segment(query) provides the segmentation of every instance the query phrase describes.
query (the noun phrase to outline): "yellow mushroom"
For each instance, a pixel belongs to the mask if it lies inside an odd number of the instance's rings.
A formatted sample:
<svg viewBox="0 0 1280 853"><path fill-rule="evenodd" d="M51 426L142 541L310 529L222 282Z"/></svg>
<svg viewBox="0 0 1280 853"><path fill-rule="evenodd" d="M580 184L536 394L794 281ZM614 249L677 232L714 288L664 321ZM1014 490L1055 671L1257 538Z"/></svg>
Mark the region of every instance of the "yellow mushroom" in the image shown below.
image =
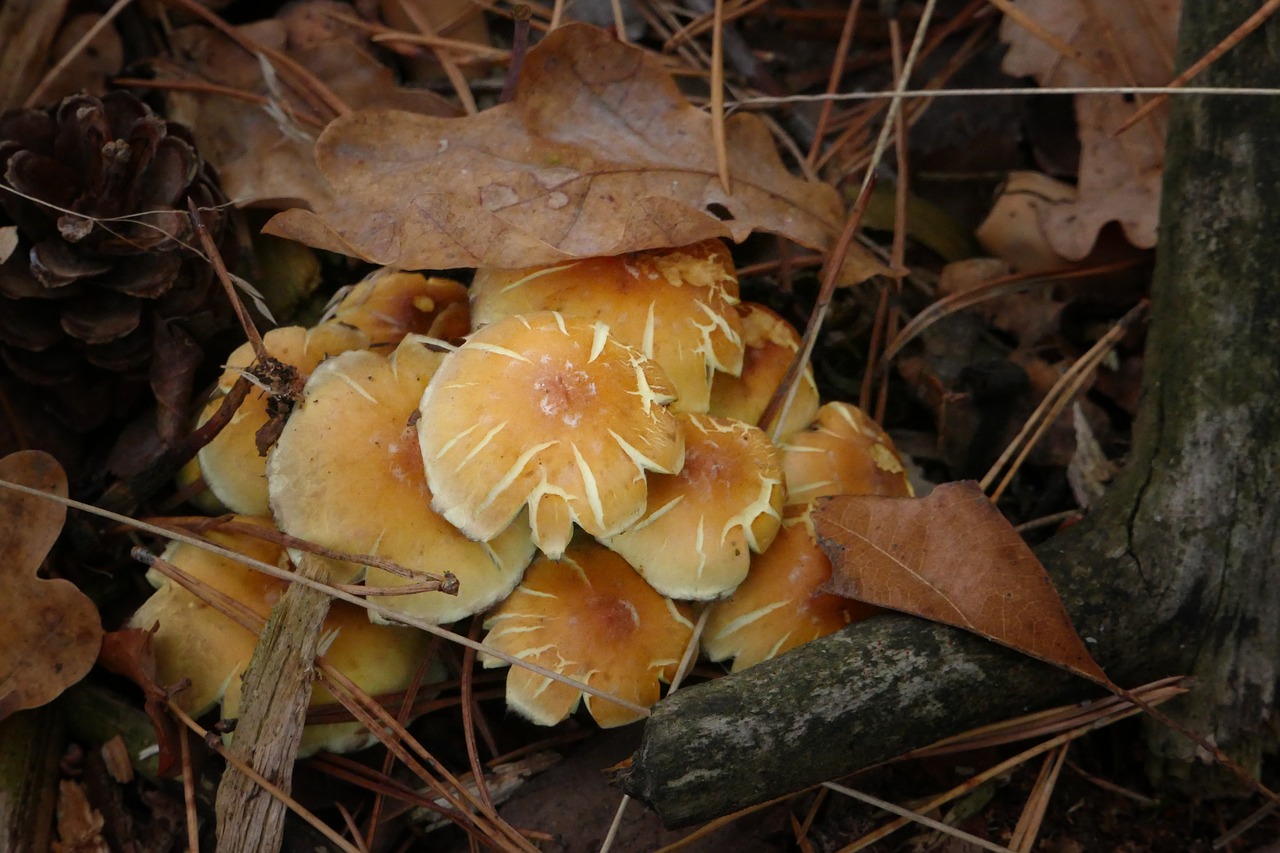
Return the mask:
<svg viewBox="0 0 1280 853"><path fill-rule="evenodd" d="M446 357L422 396L418 429L425 470L436 510L468 536L487 541L502 532L526 505L535 543L547 555L558 558L570 540L574 522L596 537L611 536L631 524L645 511L646 471L673 473L683 465L684 445L674 416L665 407L674 398L662 370L639 352L616 341L604 322L568 318L552 311L504 318L474 332L460 348Z"/></svg>
<svg viewBox="0 0 1280 853"><path fill-rule="evenodd" d="M515 592L492 611L485 623L487 645L643 707L650 707L660 697L660 683L669 683L693 632L690 606L671 601L655 591L619 556L591 541L570 545L560 560L538 557ZM580 690L514 665L508 674L506 692L508 706L537 724L553 725L571 714L583 696ZM641 718L635 710L588 694L585 699L589 712L602 727L622 726ZM484 667L505 666L505 662L482 653Z"/></svg>
<svg viewBox="0 0 1280 853"><path fill-rule="evenodd" d="M470 540L433 510L414 423L421 394L444 357L412 337L404 340L389 359L370 350L349 352L323 363L310 377L303 396L270 457L268 468L271 506L281 530L332 549L383 556L407 568L440 574L451 570L460 580L456 597L433 591L382 598L384 606L437 623L454 621L486 608L513 590L534 552L527 524L509 525L485 543ZM413 581L373 567L364 574L367 586L403 586ZM362 568L342 563L337 573L344 578L357 578Z"/></svg>
<svg viewBox="0 0 1280 853"><path fill-rule="evenodd" d="M639 350L665 370L678 398L672 405L674 411L707 412L713 373L739 374L743 363L742 321L734 307L738 301L737 279L729 251L720 240L709 240L688 246L573 261L552 266L512 270L479 269L471 288L473 321L479 327L511 315L551 310L570 316L605 322L618 340Z"/></svg>
<svg viewBox="0 0 1280 853"><path fill-rule="evenodd" d="M678 415L685 445L685 463L677 474L650 474L647 508L641 519L623 531L600 541L623 556L658 591L671 598L705 600L719 597L733 590L746 577L753 552L765 551L779 530L784 494L780 453L761 430L744 422L702 415Z"/></svg>

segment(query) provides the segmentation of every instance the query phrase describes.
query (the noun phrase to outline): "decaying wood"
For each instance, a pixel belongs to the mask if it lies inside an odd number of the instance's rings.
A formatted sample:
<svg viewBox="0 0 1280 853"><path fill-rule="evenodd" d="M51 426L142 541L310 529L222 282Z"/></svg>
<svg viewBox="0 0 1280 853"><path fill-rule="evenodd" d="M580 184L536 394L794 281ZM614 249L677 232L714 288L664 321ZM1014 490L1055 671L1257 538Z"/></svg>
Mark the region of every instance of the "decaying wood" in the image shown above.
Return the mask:
<svg viewBox="0 0 1280 853"><path fill-rule="evenodd" d="M1173 105L1143 402L1127 469L1089 519L1039 549L1080 632L1114 681L1129 686L1181 671L1198 677L1199 687L1166 708L1187 726L1208 736L1247 768L1254 769L1276 740L1268 722L1276 699L1280 629L1280 420L1274 413L1279 394L1280 291L1273 271L1280 266L1280 163L1271 154L1280 142L1280 98L1181 97ZM959 631L900 616L874 619L738 675L682 690L657 706L623 785L629 794L650 803L671 827L706 820L856 770L966 728L1096 691L1082 681ZM1185 3L1178 59L1183 66L1200 56L1254 10L1251 0ZM1206 74L1206 86L1273 86L1280 82L1280 58L1261 31L1251 36ZM1159 732L1152 741L1169 774L1195 779L1199 791L1224 778L1196 764L1193 745L1174 732Z"/></svg>
<svg viewBox="0 0 1280 853"><path fill-rule="evenodd" d="M244 676L243 698L231 751L265 778L288 793L312 685L314 660L318 649L323 621L332 601L324 592L299 584L292 584L274 609ZM281 847L286 807L230 763L220 784L216 800L218 853L271 853ZM327 580L325 567L313 556L304 554L298 565L298 574L317 580Z"/></svg>

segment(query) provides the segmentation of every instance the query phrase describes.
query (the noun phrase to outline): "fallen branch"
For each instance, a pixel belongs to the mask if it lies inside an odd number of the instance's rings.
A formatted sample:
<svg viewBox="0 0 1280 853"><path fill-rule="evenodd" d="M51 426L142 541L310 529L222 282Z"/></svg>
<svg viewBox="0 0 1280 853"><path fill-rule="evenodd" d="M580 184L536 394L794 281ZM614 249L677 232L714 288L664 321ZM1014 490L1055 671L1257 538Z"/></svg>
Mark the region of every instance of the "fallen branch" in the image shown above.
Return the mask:
<svg viewBox="0 0 1280 853"><path fill-rule="evenodd" d="M1273 411L1280 392L1275 346L1280 334L1280 298L1273 281L1280 249L1270 237L1280 230L1280 163L1269 157L1280 122L1280 101L1190 96L1174 102L1165 174L1160 254L1154 282L1143 402L1128 466L1094 514L1039 550L1080 633L1114 682L1129 686L1181 671L1196 675L1200 687L1168 706L1183 725L1210 738L1245 767L1255 771L1272 742L1268 725L1280 676L1280 585L1274 582L1280 550L1280 422ZM681 691L655 708L623 785L628 794L651 804L670 827L698 822L842 775L982 723L1098 692L1091 684L957 630L901 616L886 616L857 625L745 672ZM1185 5L1180 48L1183 64L1203 53L1252 10L1249 0ZM1192 780L1201 795L1236 787L1226 774L1207 772L1184 736L1162 728L1150 738L1155 762L1169 777ZM1255 33L1205 73L1216 86L1280 78L1280 64Z"/></svg>

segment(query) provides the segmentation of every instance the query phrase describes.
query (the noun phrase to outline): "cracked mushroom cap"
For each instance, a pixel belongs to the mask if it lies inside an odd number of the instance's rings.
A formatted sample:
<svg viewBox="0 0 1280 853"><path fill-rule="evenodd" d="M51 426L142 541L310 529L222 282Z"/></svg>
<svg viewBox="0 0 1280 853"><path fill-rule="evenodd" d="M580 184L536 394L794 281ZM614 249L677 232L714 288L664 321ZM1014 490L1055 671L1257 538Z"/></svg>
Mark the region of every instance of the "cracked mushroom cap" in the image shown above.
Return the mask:
<svg viewBox="0 0 1280 853"><path fill-rule="evenodd" d="M538 557L515 592L492 611L485 623L487 645L647 708L659 699L661 684L671 680L694 630L689 605L676 603L654 591L621 557L594 542L584 541L571 545L560 560ZM579 690L515 665L508 674L506 692L508 706L539 725L553 725L571 714L585 694ZM586 694L586 707L602 728L623 725L639 719L638 713L615 703ZM505 661L481 654L484 667L505 666Z"/></svg>
<svg viewBox="0 0 1280 853"><path fill-rule="evenodd" d="M513 590L534 552L527 524L519 522L500 530L487 542L472 541L433 510L414 421L424 388L445 357L411 337L402 342L390 358L365 350L347 352L322 364L312 375L268 462L270 502L278 524L285 532L334 549L384 557L410 569L438 573L451 570L459 579L458 595L424 592L381 598L384 606L437 623L452 622L490 606ZM403 586L412 580L371 567L364 574L366 586ZM339 564L338 574L350 579L361 575L361 566Z"/></svg>
<svg viewBox="0 0 1280 853"><path fill-rule="evenodd" d="M411 628L371 623L364 608L334 600L324 621L320 651L326 661L372 697L407 690L430 651L431 635ZM301 759L320 751L344 753L366 749L379 739L358 721L308 723L303 730L296 757ZM228 685L220 714L229 719L237 717L242 699L243 673L248 664L247 658ZM440 658L432 657L427 662L418 699L431 699L439 690L425 687L443 682L449 675ZM341 702L322 684L315 682L308 707L308 714L326 709L342 710Z"/></svg>
<svg viewBox="0 0 1280 853"><path fill-rule="evenodd" d="M230 511L246 515L265 516L269 514L265 469L267 460L257 450L256 432L269 421L268 395L259 389L252 389L229 422L197 455L199 473L215 498ZM368 347L368 336L354 328L341 323L325 323L313 328L283 327L268 331L263 337L264 346L272 356L297 370L302 381L326 358L343 352ZM219 409L223 398L242 373L253 364L256 356L247 342L233 352L212 396L200 415L199 423L204 423Z"/></svg>
<svg viewBox="0 0 1280 853"><path fill-rule="evenodd" d="M348 290L332 309L332 320L355 327L368 336L371 346L394 346L411 333L447 340L464 337L470 330L470 316L467 289L459 283L448 279L384 268L375 272Z"/></svg>
<svg viewBox="0 0 1280 853"><path fill-rule="evenodd" d="M676 392L675 411L707 412L713 373L739 374L742 368L743 352L740 316L734 307L738 301L737 279L729 251L720 240L709 240L684 247L644 251L613 257L592 258L549 266L516 270L479 269L471 287L473 322L479 327L511 315L551 310L567 315L606 322L617 339L656 361L668 376Z"/></svg>
<svg viewBox="0 0 1280 853"><path fill-rule="evenodd" d="M795 328L781 316L764 306L754 303L742 303L738 309L743 318L744 361L740 377L717 372L712 383L709 413L758 425L775 391L781 383L801 345L802 338ZM785 437L807 426L816 416L819 409L819 394L810 364L804 372L781 429L774 434Z"/></svg>
<svg viewBox="0 0 1280 853"><path fill-rule="evenodd" d="M713 662L733 658L732 671L736 672L776 656L881 611L868 604L828 593L821 589L831 577L832 565L817 543L810 516L811 505L788 508L780 533L764 553L754 558L747 578L728 598L711 604L702 639L703 650Z"/></svg>
<svg viewBox="0 0 1280 853"><path fill-rule="evenodd" d="M173 696L179 707L195 717L205 713L221 700L231 680L251 657L258 638L205 601L153 569L146 574L149 582L158 589L130 618L127 627L149 630L159 624L153 642L158 684L170 687L187 677L191 686ZM221 593L243 603L265 617L285 584L229 559L189 544L173 541L165 549L160 557ZM287 561L279 545L240 533L214 531L205 535L213 543L268 564L287 567ZM270 520L244 517L236 519L272 530Z"/></svg>
<svg viewBox="0 0 1280 853"><path fill-rule="evenodd" d="M858 407L841 401L824 404L809 428L788 437L782 445L788 504L808 503L822 496L842 494L859 494L909 498L913 493L904 464L888 434Z"/></svg>
<svg viewBox="0 0 1280 853"><path fill-rule="evenodd" d="M645 511L646 471L673 473L683 464L684 445L675 417L665 408L673 397L662 370L637 351L618 342L603 322L569 318L552 311L506 318L483 327L444 360L422 397L418 430L426 474L437 511L471 538L488 541L504 530L527 504L534 541L547 556L558 557L570 541L574 522L596 537L612 536L634 522Z"/></svg>
<svg viewBox="0 0 1280 853"><path fill-rule="evenodd" d="M685 446L685 462L679 473L649 475L647 508L643 516L626 530L600 541L621 555L661 594L678 599L712 600L733 590L747 575L752 553L765 550L779 531L784 495L780 452L760 429L739 421L702 415L680 414L679 418Z"/></svg>
<svg viewBox="0 0 1280 853"><path fill-rule="evenodd" d="M159 588L130 619L128 626L148 630L157 625L153 643L159 685L171 686L187 678L191 686L173 697L181 708L197 717L221 701L223 717L237 716L243 676L259 637L198 596L152 570L147 576ZM372 696L406 689L430 648L431 635L413 629L370 624L362 608L335 600L321 628L329 636L325 658ZM265 620L287 588L287 582L256 571L232 559L212 554L190 544L173 542L161 557L211 588L238 602ZM304 756L319 750L350 751L372 744L373 738L359 722L306 726L299 755ZM283 568L289 565L280 545L242 533L215 531L206 534L211 541L236 552ZM335 698L320 686L314 687L309 705L313 708L337 702ZM445 675L442 664L434 659L428 663L426 683L442 681ZM269 520L237 516L236 520L274 531Z"/></svg>

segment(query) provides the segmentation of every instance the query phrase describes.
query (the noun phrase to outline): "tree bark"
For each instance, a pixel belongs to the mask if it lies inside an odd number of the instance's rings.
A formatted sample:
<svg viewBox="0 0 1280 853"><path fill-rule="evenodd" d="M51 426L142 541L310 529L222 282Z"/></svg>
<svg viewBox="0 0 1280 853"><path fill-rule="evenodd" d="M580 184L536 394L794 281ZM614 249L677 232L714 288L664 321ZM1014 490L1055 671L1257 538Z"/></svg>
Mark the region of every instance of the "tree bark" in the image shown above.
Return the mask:
<svg viewBox="0 0 1280 853"><path fill-rule="evenodd" d="M1193 673L1200 687L1168 709L1188 727L1207 736L1251 770L1276 740L1269 723L1276 696L1280 642L1280 419L1275 408L1280 396L1280 241L1280 97L1182 96L1173 99L1143 399L1128 466L1092 516L1038 550L1082 636L1113 680L1129 687L1169 674ZM650 804L670 827L699 822L848 773L985 722L1096 693L1096 687L955 629L899 615L859 624L740 674L682 690L657 705L623 784L627 793ZM1280 62L1273 47L1280 25L1274 19L1223 57L1196 84L1219 86L1280 86ZM1200 57L1256 10L1253 0L1184 3L1178 58L1183 66ZM1193 765L1195 746L1175 732L1152 735L1160 772L1195 778L1204 792L1204 770Z"/></svg>

